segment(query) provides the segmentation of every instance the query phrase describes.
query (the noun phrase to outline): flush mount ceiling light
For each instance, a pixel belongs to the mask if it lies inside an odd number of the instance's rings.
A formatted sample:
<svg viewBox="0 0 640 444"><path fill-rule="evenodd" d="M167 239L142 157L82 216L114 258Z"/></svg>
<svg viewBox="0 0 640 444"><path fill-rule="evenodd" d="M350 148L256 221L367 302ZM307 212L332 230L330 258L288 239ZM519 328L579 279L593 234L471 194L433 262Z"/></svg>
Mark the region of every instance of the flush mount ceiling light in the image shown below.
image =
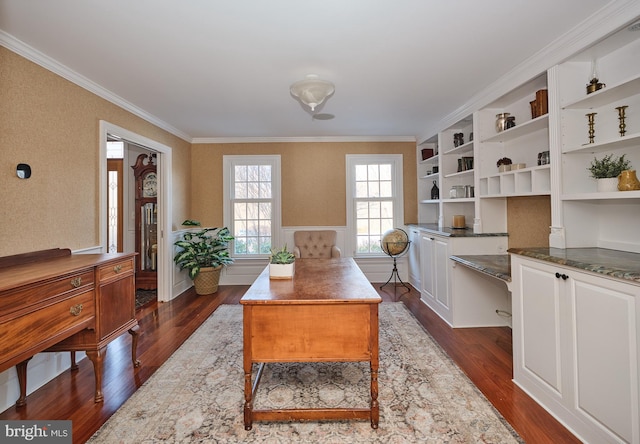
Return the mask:
<svg viewBox="0 0 640 444"><path fill-rule="evenodd" d="M311 111L315 111L315 108L320 105L330 96L334 93L335 87L331 82L319 79L317 75L307 75L305 79L297 82L290 86L290 93L301 101L301 102L309 107Z"/></svg>

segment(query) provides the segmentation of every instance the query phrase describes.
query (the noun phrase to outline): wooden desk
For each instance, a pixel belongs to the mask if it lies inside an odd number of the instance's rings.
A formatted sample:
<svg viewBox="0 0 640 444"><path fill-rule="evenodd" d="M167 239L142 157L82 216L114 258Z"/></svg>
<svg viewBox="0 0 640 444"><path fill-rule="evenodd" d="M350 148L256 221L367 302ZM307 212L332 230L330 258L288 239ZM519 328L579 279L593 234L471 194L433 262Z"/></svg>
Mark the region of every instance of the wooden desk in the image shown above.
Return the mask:
<svg viewBox="0 0 640 444"><path fill-rule="evenodd" d="M132 360L135 367L140 365L136 358L136 351L139 327L135 314L135 253L72 255L69 249L55 249L0 258L0 372L16 365L20 387L20 396L16 403L17 407L26 404L26 385L27 363L35 354L45 351L72 351L72 369L75 369L75 351L85 351L93 364L96 384L95 389L95 402L102 401L102 364L107 344L127 330L132 336Z"/></svg>
<svg viewBox="0 0 640 444"><path fill-rule="evenodd" d="M378 305L382 300L352 258L334 259L296 259L294 280L270 280L268 266L261 274L240 301L243 306L243 321L245 392L244 417L245 429L250 431L254 420L310 420L369 419L373 428L377 428L379 420L378 383L379 350L378 345ZM253 402L265 362L342 362L346 361L370 361L371 379L371 395L370 408L339 408L253 410ZM252 383L252 366L255 362L260 364L257 376Z"/></svg>

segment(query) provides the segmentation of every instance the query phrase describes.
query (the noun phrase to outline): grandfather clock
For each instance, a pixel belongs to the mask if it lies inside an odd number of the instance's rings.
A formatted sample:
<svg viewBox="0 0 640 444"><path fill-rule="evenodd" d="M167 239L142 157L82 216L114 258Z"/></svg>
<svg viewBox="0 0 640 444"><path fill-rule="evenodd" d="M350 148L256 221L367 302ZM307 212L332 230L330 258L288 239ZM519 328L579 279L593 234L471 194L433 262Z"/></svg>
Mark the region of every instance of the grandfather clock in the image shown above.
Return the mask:
<svg viewBox="0 0 640 444"><path fill-rule="evenodd" d="M136 259L136 288L148 290L157 289L157 187L156 154L140 154L132 168L134 172L135 184L135 223L136 229L135 233L136 251L139 254Z"/></svg>

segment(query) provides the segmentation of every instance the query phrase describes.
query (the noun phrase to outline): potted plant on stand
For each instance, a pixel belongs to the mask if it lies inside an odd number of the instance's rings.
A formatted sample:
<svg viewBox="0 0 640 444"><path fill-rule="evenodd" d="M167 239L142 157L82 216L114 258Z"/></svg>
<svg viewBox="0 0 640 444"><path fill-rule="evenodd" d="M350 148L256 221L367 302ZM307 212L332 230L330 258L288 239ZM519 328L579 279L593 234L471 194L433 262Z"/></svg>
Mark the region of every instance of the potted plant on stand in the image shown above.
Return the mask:
<svg viewBox="0 0 640 444"><path fill-rule="evenodd" d="M609 154L600 159L594 158L589 167L587 168L590 172L592 177L597 180L597 190L603 192L610 192L618 190L618 177L622 172L622 171L631 169L631 165L630 161L626 160L624 154L617 158L612 155L614 154Z"/></svg>
<svg viewBox="0 0 640 444"><path fill-rule="evenodd" d="M286 245L279 251L272 250L270 259L269 270L270 279L292 279L295 272L295 257L293 253L288 251Z"/></svg>
<svg viewBox="0 0 640 444"><path fill-rule="evenodd" d="M227 227L222 228L207 228L197 231L184 233L181 239L173 244L181 249L174 255L174 261L182 270L187 268L189 276L194 282L196 293L200 295L216 293L218 286L220 274L222 267L233 262L229 252L229 242L234 239Z"/></svg>

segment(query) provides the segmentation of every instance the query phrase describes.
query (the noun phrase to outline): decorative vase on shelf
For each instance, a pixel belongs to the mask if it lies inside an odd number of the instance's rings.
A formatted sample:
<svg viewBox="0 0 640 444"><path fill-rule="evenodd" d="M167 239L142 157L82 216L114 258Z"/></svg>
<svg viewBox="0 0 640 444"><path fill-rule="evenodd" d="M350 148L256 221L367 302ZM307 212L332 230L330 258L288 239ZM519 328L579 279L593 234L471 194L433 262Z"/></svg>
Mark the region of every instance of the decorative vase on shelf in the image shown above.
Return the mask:
<svg viewBox="0 0 640 444"><path fill-rule="evenodd" d="M637 177L636 170L625 170L618 176L617 189L620 191L627 191L640 190L640 182Z"/></svg>
<svg viewBox="0 0 640 444"><path fill-rule="evenodd" d="M437 183L434 179L433 184L433 186L431 190L431 198L432 200L436 200L439 199L439 189L437 185Z"/></svg>
<svg viewBox="0 0 640 444"><path fill-rule="evenodd" d="M596 179L597 183L597 188L598 192L611 192L618 191L618 177L614 177L612 178L602 178Z"/></svg>

